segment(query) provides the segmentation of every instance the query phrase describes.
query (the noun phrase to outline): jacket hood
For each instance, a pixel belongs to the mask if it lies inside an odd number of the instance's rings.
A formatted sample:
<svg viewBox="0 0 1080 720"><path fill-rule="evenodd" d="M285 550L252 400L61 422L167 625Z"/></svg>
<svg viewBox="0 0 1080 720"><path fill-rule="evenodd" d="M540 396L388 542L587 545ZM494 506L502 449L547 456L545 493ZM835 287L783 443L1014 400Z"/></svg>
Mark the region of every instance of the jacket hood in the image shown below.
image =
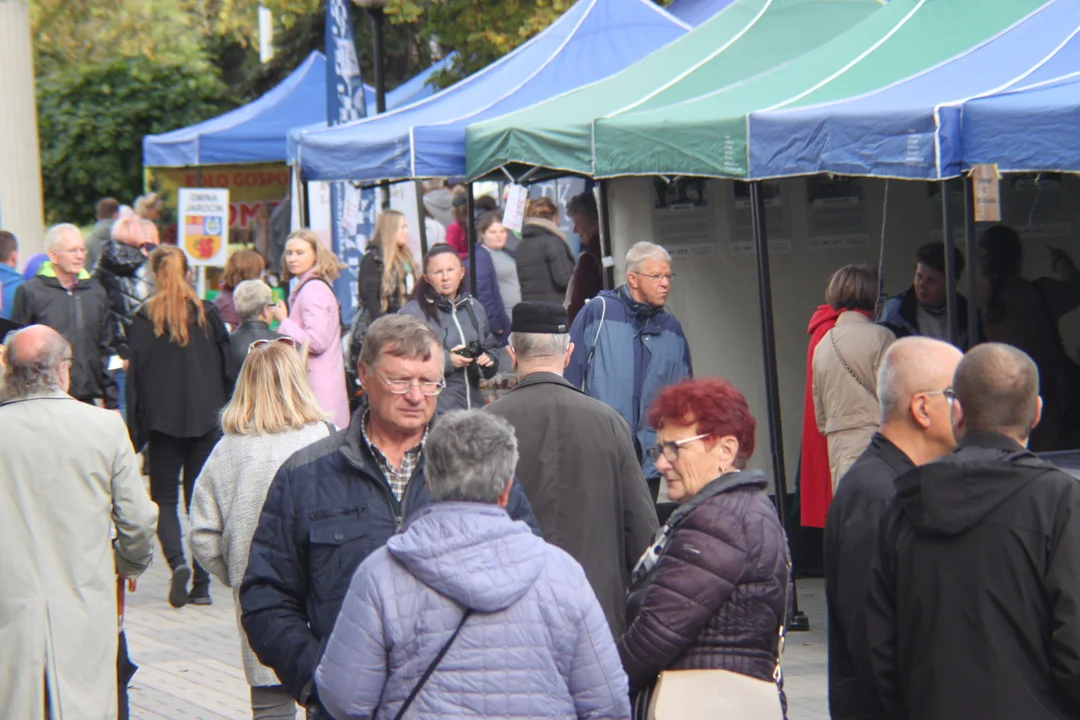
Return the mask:
<svg viewBox="0 0 1080 720"><path fill-rule="evenodd" d="M449 226L454 220L452 212L453 198L453 193L449 190L445 188L440 188L424 194L422 200L424 206L427 212L436 220L445 226Z"/></svg>
<svg viewBox="0 0 1080 720"><path fill-rule="evenodd" d="M828 305L820 305L813 314L808 325L807 334L812 336L821 326L835 324L840 314L839 312Z"/></svg>
<svg viewBox="0 0 1080 720"><path fill-rule="evenodd" d="M390 554L421 582L465 607L481 612L496 612L512 606L534 585L544 566L543 541L533 535L525 523L513 521L501 507L476 503L438 502L424 508L411 517L403 532L390 538L387 544Z"/></svg>
<svg viewBox="0 0 1080 720"><path fill-rule="evenodd" d="M1054 468L1011 439L992 433L969 433L953 454L904 474L896 480L897 497L918 533L957 536L975 527L1039 475Z"/></svg>
<svg viewBox="0 0 1080 720"><path fill-rule="evenodd" d="M536 217L529 217L524 219L524 225L522 235L533 234L527 232L527 227L532 226L540 229L540 232L555 235L565 242L566 236L559 226L547 219Z"/></svg>
<svg viewBox="0 0 1080 720"><path fill-rule="evenodd" d="M51 261L45 261L38 272L39 276L47 278L55 278L57 277L55 269ZM81 281L90 279L90 275L86 269L82 267L78 274L78 280Z"/></svg>

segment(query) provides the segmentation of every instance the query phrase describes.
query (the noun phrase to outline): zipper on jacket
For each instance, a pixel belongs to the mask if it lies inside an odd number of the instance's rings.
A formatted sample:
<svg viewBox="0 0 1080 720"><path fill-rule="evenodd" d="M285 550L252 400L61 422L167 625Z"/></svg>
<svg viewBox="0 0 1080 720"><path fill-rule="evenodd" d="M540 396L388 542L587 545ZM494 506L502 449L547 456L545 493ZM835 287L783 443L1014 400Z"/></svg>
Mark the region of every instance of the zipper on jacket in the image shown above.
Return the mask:
<svg viewBox="0 0 1080 720"><path fill-rule="evenodd" d="M462 345L467 344L464 335L463 329L458 319L457 310L457 306L455 302L451 302L451 316L459 334L459 338ZM471 390L469 385L468 368L464 368L465 372L465 384L467 404L467 409L471 411Z"/></svg>

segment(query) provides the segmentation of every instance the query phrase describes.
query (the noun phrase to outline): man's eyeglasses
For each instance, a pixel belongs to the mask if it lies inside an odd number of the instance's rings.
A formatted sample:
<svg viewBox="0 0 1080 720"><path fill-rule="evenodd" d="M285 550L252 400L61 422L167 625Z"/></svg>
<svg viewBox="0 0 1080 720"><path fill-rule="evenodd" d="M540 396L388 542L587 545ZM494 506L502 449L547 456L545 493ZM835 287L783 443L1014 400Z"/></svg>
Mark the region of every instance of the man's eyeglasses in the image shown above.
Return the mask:
<svg viewBox="0 0 1080 720"><path fill-rule="evenodd" d="M398 395L406 395L414 386L419 387L421 393L425 396L431 397L439 395L446 387L445 381L434 382L430 381L417 381L401 379L389 380L382 373L376 369L372 368L375 373L388 387L391 393Z"/></svg>
<svg viewBox="0 0 1080 720"><path fill-rule="evenodd" d="M256 340L249 345L248 354L257 349L277 343L279 343L287 345L294 349L298 349L299 343L293 338L287 336L284 336L272 339L260 339Z"/></svg>
<svg viewBox="0 0 1080 720"><path fill-rule="evenodd" d="M928 391L920 394L929 396L936 395L941 395L952 405L956 399L956 394L952 387L937 391Z"/></svg>
<svg viewBox="0 0 1080 720"><path fill-rule="evenodd" d="M674 463L678 460L679 452L682 446L694 441L703 439L709 436L708 434L702 434L677 441L673 441L661 443L654 447L647 450L647 454L654 463L662 456L670 463Z"/></svg>
<svg viewBox="0 0 1080 720"><path fill-rule="evenodd" d="M660 275L652 275L636 272L634 273L637 275L648 278L653 281L658 283L666 280L670 283L676 278L676 274L672 273Z"/></svg>

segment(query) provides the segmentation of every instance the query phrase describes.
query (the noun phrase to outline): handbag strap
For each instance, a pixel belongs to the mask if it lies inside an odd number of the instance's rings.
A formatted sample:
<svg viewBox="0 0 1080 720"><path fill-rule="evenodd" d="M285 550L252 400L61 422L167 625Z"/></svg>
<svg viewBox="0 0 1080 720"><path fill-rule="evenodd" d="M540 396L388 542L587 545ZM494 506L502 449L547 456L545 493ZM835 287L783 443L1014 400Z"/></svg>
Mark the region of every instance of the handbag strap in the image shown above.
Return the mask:
<svg viewBox="0 0 1080 720"><path fill-rule="evenodd" d="M407 711L454 642L466 621L474 611L470 608L466 608L461 620L451 636L441 649L432 662L428 667L396 715L394 720L402 720Z"/></svg>
<svg viewBox="0 0 1080 720"><path fill-rule="evenodd" d="M838 346L833 329L828 332L833 348L837 358L848 374L876 401L878 400L876 392L855 373L846 361L840 352Z"/></svg>

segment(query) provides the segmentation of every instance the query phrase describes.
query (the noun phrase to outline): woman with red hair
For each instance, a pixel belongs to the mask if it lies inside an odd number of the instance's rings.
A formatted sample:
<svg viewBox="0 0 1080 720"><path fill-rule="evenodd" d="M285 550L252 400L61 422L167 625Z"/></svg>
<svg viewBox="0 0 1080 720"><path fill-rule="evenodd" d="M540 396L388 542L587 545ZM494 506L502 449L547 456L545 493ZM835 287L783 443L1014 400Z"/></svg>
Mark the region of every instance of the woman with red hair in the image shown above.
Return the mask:
<svg viewBox="0 0 1080 720"><path fill-rule="evenodd" d="M780 637L787 618L791 563L784 529L766 490L766 474L745 468L754 450L756 423L741 392L723 379L691 379L666 388L657 397L650 410L650 421L657 430L657 446L648 451L667 482L669 498L679 504L633 573L627 608L628 629L617 644L633 691L650 688L657 679L654 700L681 718L743 716L769 719L783 717L783 696L778 684ZM688 674L686 670L714 672Z"/></svg>

